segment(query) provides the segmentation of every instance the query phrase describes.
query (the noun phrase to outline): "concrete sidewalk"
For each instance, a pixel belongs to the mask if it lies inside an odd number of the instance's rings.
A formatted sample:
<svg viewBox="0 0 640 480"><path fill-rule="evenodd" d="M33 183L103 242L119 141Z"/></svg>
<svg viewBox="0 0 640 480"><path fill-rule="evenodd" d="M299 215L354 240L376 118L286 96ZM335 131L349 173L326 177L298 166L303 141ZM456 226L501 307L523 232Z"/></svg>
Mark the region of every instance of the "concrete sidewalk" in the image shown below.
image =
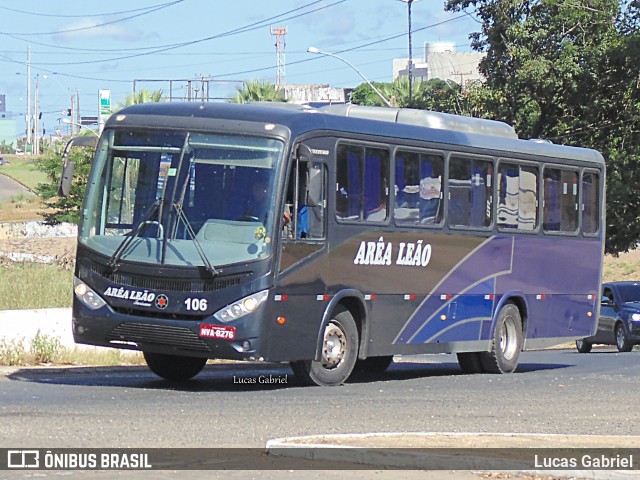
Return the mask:
<svg viewBox="0 0 640 480"><path fill-rule="evenodd" d="M78 344L74 342L72 331L72 317L71 308L54 308L50 309L1 310L0 311L0 342L21 342L28 349L39 331L41 336L45 336L58 339L63 347L72 350L95 352L109 351L114 349L102 347ZM136 352L128 350L120 350L126 354L132 354Z"/></svg>
<svg viewBox="0 0 640 480"><path fill-rule="evenodd" d="M446 471L487 473L492 472L501 472L520 477L589 479L598 480L629 480L640 477L640 458L631 457L630 462L633 469L615 470L584 469L583 457L590 455L594 457L605 452L613 457L622 449L640 449L640 436L576 435L495 433L458 433L418 432L392 433L376 433L321 435L274 439L267 442L267 449L271 455L331 463L339 462L408 470ZM534 467L534 454L547 455L550 459L555 455L575 455L576 469L554 470ZM571 449L586 449L578 452ZM539 459L541 465L545 462Z"/></svg>
<svg viewBox="0 0 640 480"><path fill-rule="evenodd" d="M73 340L71 325L72 314L70 308L55 308L49 309L5 310L0 310L0 339L30 342L36 335L39 330L40 334L58 338L63 346L70 348L77 346Z"/></svg>

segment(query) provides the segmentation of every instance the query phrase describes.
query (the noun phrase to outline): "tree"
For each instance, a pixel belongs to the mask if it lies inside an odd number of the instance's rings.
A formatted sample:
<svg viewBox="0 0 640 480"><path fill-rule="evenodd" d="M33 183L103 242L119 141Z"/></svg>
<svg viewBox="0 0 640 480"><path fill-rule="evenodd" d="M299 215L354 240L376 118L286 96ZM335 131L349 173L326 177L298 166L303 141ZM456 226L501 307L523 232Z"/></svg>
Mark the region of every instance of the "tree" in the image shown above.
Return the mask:
<svg viewBox="0 0 640 480"><path fill-rule="evenodd" d="M460 85L452 81L437 79L432 79L427 81L414 80L412 92L412 103L411 108L468 115L471 109L466 96ZM403 108L409 107L409 86L407 77L400 77L391 83L374 82L373 84L392 105ZM384 102L366 81L357 87L352 93L350 99L352 103L360 105L377 106L386 106Z"/></svg>
<svg viewBox="0 0 640 480"><path fill-rule="evenodd" d="M601 151L607 160L608 176L607 204L608 210L606 250L611 253L626 251L640 241L640 203L630 181L630 175L637 174L640 164L640 102L637 79L640 75L640 66L637 57L640 33L637 1L599 0L577 0L570 2L559 0L447 0L446 10L473 10L481 22L481 31L471 34L472 45L475 50L487 52L479 67L487 82L476 93L488 116L513 124L520 136L526 138L545 137L559 143L590 147Z"/></svg>
<svg viewBox="0 0 640 480"><path fill-rule="evenodd" d="M37 161L39 169L47 174L49 182L38 186L37 190L48 209L44 214L45 221L54 224L65 222L78 223L80 219L80 213L94 152L94 148L86 147L72 147L68 157L75 162L74 175L70 193L67 197L58 197L58 190L62 168L61 159L65 145L61 143L53 143Z"/></svg>
<svg viewBox="0 0 640 480"><path fill-rule="evenodd" d="M130 94L125 99L119 107L122 108L136 104L147 103L156 103L164 101L163 94L162 90L158 90L152 91L146 89L142 89L138 91Z"/></svg>
<svg viewBox="0 0 640 480"><path fill-rule="evenodd" d="M242 86L237 88L236 96L229 101L232 103L242 103L262 101L286 102L283 92L274 84L268 81L256 80L251 80L253 81L244 82Z"/></svg>

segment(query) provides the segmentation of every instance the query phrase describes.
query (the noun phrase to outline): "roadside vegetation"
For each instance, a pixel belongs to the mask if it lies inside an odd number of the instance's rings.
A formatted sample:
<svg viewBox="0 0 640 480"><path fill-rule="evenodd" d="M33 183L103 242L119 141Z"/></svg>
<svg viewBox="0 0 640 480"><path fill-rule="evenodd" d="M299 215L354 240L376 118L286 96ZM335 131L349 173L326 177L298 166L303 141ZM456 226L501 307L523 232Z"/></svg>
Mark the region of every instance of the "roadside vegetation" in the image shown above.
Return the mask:
<svg viewBox="0 0 640 480"><path fill-rule="evenodd" d="M39 330L30 343L23 339L13 340L0 339L0 365L11 366L49 365L50 364L76 366L97 366L140 365L144 364L144 360L140 352L126 352L116 349L70 349L63 346L58 338L43 334Z"/></svg>

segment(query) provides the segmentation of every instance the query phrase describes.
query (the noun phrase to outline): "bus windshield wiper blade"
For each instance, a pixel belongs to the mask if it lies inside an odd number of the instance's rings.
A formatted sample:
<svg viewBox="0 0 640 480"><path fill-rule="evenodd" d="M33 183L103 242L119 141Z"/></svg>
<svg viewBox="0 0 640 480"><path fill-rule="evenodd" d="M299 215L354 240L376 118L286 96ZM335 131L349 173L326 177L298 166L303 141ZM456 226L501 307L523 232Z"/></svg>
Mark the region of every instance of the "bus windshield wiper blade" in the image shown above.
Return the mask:
<svg viewBox="0 0 640 480"><path fill-rule="evenodd" d="M156 200L149 208L148 212L143 216L140 219L133 227L129 233L121 242L108 260L108 266L114 271L118 268L118 263L126 249L130 246L134 239L138 237L145 230L149 223L149 220L158 212L161 202L160 200Z"/></svg>
<svg viewBox="0 0 640 480"><path fill-rule="evenodd" d="M178 219L182 220L188 233L192 239L197 252L204 264L206 269L213 276L218 276L221 272L212 265L203 249L201 244L197 238L195 233L187 217L182 208L181 204L175 202L174 207L177 214Z"/></svg>

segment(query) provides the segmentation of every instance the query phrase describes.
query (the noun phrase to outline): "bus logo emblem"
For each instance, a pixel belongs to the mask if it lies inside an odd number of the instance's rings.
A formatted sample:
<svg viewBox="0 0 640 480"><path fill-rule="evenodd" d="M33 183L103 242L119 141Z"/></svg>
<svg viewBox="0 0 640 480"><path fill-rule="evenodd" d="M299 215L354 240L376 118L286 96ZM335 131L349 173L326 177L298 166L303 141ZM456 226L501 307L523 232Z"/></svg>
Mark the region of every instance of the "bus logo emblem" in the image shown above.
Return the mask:
<svg viewBox="0 0 640 480"><path fill-rule="evenodd" d="M169 303L169 300L167 296L163 294L159 295L158 295L155 301L155 304L158 309L162 310L166 309Z"/></svg>

